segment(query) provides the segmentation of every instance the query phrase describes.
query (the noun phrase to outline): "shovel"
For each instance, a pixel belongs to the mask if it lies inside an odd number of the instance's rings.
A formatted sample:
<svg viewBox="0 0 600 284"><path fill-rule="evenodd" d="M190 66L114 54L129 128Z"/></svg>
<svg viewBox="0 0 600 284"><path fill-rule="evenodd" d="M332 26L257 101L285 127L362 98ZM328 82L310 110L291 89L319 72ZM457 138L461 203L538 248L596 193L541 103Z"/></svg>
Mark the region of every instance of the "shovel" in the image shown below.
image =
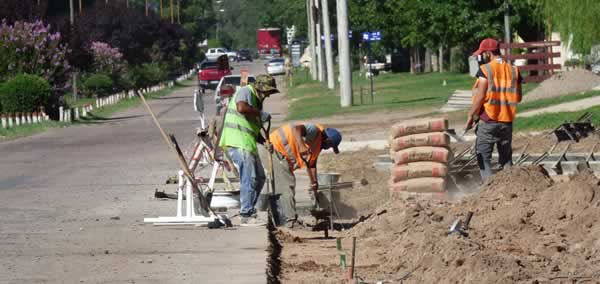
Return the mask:
<svg viewBox="0 0 600 284"><path fill-rule="evenodd" d="M456 129L447 129L445 132L445 133L453 138L458 142L464 142L466 141L464 137L464 136L468 131L468 129L464 130L465 131L461 134L463 135L458 135L455 130Z"/></svg>
<svg viewBox="0 0 600 284"><path fill-rule="evenodd" d="M272 145L269 139L269 134L271 126L271 122L269 119L268 124L266 130L263 125L262 129L265 135L265 143L267 148L268 156L268 173L267 194L267 198L269 213L272 222L274 226L279 226L285 222L285 217L281 214L280 209L281 207L279 203L280 193L279 195L275 193L275 187L273 167Z"/></svg>

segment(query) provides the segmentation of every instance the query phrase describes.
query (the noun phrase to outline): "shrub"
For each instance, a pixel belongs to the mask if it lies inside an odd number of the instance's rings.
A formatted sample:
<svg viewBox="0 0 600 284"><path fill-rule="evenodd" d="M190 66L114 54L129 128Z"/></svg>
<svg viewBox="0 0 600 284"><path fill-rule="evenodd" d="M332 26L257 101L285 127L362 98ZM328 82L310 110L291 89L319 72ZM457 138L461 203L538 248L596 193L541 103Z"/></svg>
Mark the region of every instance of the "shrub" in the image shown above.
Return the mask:
<svg viewBox="0 0 600 284"><path fill-rule="evenodd" d="M110 94L113 89L113 80L107 75L101 73L97 73L91 75L84 81L83 86L84 93L88 96L96 95L100 97L105 96Z"/></svg>
<svg viewBox="0 0 600 284"><path fill-rule="evenodd" d="M159 83L167 79L166 73L163 67L156 63L147 63L140 66L136 66L132 68L131 73L132 71L131 78L136 88L141 88L151 86Z"/></svg>
<svg viewBox="0 0 600 284"><path fill-rule="evenodd" d="M0 86L0 103L2 106L3 112L7 113L26 112L34 112L39 111L39 106L45 106L51 93L51 88L49 83L45 79L35 75L25 74L19 74Z"/></svg>
<svg viewBox="0 0 600 284"><path fill-rule="evenodd" d="M113 75L123 70L125 66L123 59L123 55L118 48L112 48L109 44L102 42L95 41L91 43L90 49L93 55L94 61L94 67L96 72L102 72L108 74Z"/></svg>
<svg viewBox="0 0 600 284"><path fill-rule="evenodd" d="M18 74L24 73L37 75L47 80L55 90L61 90L67 87L69 66L66 60L67 49L65 45L60 44L61 33L50 33L49 28L40 21L30 23L26 22L15 22L14 25L8 25L6 21L2 21L0 25L0 59L0 80L7 80Z"/></svg>

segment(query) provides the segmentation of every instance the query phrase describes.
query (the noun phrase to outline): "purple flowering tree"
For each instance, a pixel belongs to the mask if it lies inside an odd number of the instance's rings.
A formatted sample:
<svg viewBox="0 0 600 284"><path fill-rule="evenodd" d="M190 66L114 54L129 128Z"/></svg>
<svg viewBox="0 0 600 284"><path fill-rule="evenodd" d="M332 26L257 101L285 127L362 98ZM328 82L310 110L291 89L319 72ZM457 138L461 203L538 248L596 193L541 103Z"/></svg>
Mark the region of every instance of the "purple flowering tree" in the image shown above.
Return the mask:
<svg viewBox="0 0 600 284"><path fill-rule="evenodd" d="M92 54L94 59L94 68L96 72L107 73L105 74L113 75L124 70L126 64L123 59L123 55L118 48L113 48L107 43L96 41L91 43L90 48Z"/></svg>
<svg viewBox="0 0 600 284"><path fill-rule="evenodd" d="M66 59L68 49L64 44L60 44L61 33L51 33L49 30L50 26L40 21L32 22L22 22L18 21L10 26L4 19L0 25L0 81L5 81L13 77L18 74L24 73L37 75L47 80L51 85L54 91L61 91L68 87L68 79L70 67Z"/></svg>

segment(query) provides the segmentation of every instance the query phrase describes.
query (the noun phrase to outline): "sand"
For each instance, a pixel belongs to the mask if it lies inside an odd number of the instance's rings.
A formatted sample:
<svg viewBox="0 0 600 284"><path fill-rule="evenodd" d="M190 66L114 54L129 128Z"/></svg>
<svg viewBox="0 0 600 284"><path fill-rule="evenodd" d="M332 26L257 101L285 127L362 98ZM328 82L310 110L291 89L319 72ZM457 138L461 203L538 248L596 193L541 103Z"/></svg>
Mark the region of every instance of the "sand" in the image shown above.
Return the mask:
<svg viewBox="0 0 600 284"><path fill-rule="evenodd" d="M542 99L555 97L587 91L595 87L600 86L600 76L596 75L589 71L582 69L573 69L575 70L566 71L558 73L541 83L540 85L523 97L523 102L527 102Z"/></svg>
<svg viewBox="0 0 600 284"><path fill-rule="evenodd" d="M496 175L475 194L457 202L433 201L391 200L372 211L372 215L349 230L334 234L344 237L344 245L346 249L352 236L357 238L356 274L367 282L386 281L397 283L409 272L404 283L524 283L573 282L577 280L600 281L600 181L588 172L582 173L565 183L555 183L538 166L514 167ZM322 233L302 231L289 231L288 242L283 242L281 279L286 283L338 283L343 280L334 241L322 239ZM449 226L457 218L463 218L468 211L475 212L466 237L447 235Z"/></svg>

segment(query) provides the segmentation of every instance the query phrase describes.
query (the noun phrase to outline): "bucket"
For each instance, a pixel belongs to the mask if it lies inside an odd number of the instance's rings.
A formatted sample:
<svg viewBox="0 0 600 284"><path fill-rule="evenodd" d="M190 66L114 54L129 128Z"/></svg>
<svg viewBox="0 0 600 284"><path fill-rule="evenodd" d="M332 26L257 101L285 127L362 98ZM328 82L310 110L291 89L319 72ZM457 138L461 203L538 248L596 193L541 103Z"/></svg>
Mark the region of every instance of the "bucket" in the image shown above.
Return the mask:
<svg viewBox="0 0 600 284"><path fill-rule="evenodd" d="M220 191L216 191L212 193L212 199L210 204L211 208L220 208L235 209L240 208L240 202L239 198L240 198L239 194L234 194L230 192Z"/></svg>
<svg viewBox="0 0 600 284"><path fill-rule="evenodd" d="M320 173L318 174L317 175L317 181L319 185L328 186L335 184L340 180L341 174L337 173Z"/></svg>

